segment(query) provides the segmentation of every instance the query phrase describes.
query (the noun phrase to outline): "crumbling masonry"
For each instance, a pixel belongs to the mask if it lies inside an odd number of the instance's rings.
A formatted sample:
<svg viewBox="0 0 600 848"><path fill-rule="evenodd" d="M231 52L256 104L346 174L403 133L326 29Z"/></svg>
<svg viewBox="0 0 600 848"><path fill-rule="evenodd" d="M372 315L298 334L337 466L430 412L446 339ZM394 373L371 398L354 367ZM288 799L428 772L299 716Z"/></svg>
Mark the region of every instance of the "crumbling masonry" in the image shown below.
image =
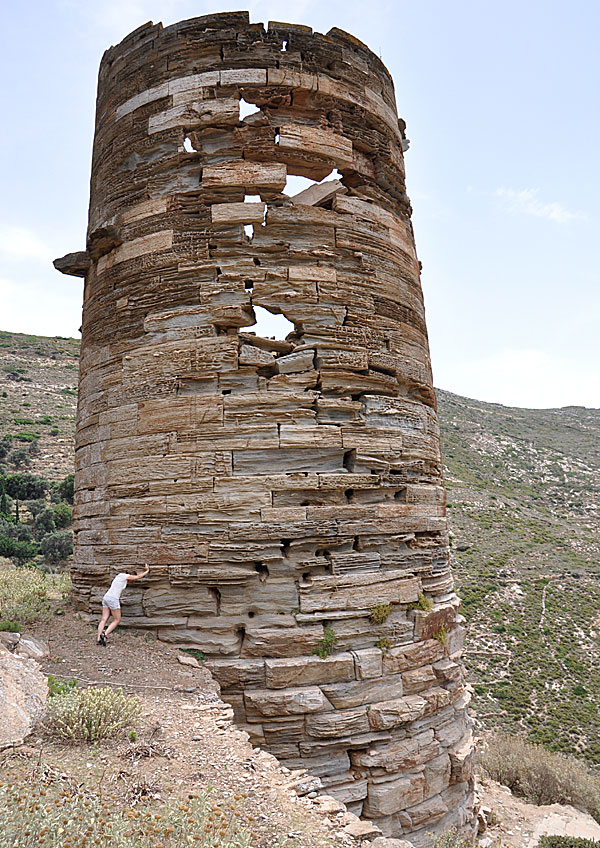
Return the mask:
<svg viewBox="0 0 600 848"><path fill-rule="evenodd" d="M403 122L397 118L392 81L383 63L355 38L335 28L324 36L299 25L250 23L246 12L201 17L169 26L146 24L105 53L100 67L87 251L56 260L59 270L85 277L76 467L76 545L73 584L78 605L92 613L115 572L146 560L152 567L144 588L123 595L125 624L155 630L161 640L201 650L250 737L291 768L306 767L335 796L391 834L428 846L429 834L472 819L471 735L460 652L464 633L449 567L442 468L422 296L404 179ZM258 337L249 330L257 306L285 316L295 327L285 341ZM316 184L294 197L285 193L288 174L306 176Z"/></svg>

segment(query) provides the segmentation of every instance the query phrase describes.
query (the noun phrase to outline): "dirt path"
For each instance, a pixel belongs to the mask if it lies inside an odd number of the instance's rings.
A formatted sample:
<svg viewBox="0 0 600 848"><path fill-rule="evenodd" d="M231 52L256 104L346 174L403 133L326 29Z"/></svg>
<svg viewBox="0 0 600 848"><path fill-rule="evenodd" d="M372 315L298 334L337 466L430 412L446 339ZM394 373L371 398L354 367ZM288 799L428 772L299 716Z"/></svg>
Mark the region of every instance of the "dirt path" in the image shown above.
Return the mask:
<svg viewBox="0 0 600 848"><path fill-rule="evenodd" d="M136 740L72 747L39 736L33 739L23 753L35 758L41 746L43 762L79 781L97 783L119 791L125 803L156 803L176 795L185 798L191 792L212 791L217 804L235 802L242 811L241 824L253 833L252 848L347 848L357 843L341 829L356 817L342 812L324 812L320 801L298 796L291 786L302 780L303 773L280 768L274 757L251 746L245 734L231 726L232 710L220 700L210 674L203 667L193 668L179 664L177 649L125 629L116 631L107 648L96 647L94 628L70 613L53 621L54 630L43 624L31 632L49 644L51 658L42 664L44 671L61 679L76 678L81 685L112 685L138 697L144 709ZM152 756L135 755L151 747Z"/></svg>

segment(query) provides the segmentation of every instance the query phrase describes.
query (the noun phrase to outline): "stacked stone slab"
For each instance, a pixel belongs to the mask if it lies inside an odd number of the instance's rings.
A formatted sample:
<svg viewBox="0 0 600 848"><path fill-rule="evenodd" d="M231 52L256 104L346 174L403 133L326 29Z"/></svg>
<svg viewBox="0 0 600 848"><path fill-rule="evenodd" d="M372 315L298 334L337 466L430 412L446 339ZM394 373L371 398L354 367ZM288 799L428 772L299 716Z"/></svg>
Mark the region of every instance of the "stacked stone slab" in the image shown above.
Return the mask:
<svg viewBox="0 0 600 848"><path fill-rule="evenodd" d="M75 596L81 607L93 612L113 575L128 566L148 561L151 575L124 594L124 623L156 630L160 639L204 651L224 694L255 741L291 767L303 767L321 778L325 790L390 833L426 846L429 834L472 819L471 737L460 652L464 633L449 567L444 487L423 303L404 177L404 123L397 118L392 81L382 62L354 37L334 28L325 36L287 23L251 24L246 12L195 18L172 26L146 24L105 53L100 67L87 250L56 261L60 271L85 277L76 467ZM285 316L295 327L284 341L252 334L257 306ZM295 197L285 192L288 175L305 176L316 183ZM240 101L258 108L240 118Z"/></svg>

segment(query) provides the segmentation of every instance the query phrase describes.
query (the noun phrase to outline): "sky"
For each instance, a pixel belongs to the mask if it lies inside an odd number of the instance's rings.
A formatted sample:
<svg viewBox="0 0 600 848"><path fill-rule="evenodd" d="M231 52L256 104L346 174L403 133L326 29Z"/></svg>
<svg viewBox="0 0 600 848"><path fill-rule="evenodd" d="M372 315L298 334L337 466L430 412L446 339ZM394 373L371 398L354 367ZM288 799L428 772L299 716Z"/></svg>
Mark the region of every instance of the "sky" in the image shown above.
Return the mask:
<svg viewBox="0 0 600 848"><path fill-rule="evenodd" d="M404 1L308 0L236 2L173 0L35 0L5 5L0 36L1 109L0 160L0 330L79 337L83 281L56 273L51 259L84 248L98 67L103 51L145 21L169 23L210 12L248 9L253 21L281 20L306 24L323 33L335 25L354 34L381 56L394 78L399 115L406 119L410 148L406 155L407 187L411 201L426 307L435 386L469 397L518 407L600 406L600 242L598 226L600 112L598 108L600 5L596 0L408 0Z"/></svg>

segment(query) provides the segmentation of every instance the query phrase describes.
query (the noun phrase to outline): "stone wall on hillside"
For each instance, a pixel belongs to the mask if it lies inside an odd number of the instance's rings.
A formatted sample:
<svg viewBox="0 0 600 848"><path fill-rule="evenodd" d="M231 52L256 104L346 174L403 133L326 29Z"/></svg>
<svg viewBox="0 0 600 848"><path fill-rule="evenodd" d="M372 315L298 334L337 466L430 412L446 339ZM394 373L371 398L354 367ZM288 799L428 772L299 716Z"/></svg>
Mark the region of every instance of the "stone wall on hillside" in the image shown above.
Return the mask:
<svg viewBox="0 0 600 848"><path fill-rule="evenodd" d="M419 274L404 178L404 122L397 118L392 80L382 62L356 38L335 28L325 36L300 25L250 23L246 12L204 16L169 26L146 24L105 53L100 67L87 250L57 260L60 271L85 277L76 461L76 543L73 585L79 607L94 612L114 573L147 560L151 575L123 595L125 624L154 629L162 640L204 651L224 694L253 739L291 768L304 767L321 778L325 789L389 833L410 839L417 848L429 843L429 833L472 822L471 730L460 654L464 632L450 572L439 435ZM252 332L257 307L286 316L293 326L286 339L262 338ZM289 175L308 177L311 186L299 193L286 186Z"/></svg>

